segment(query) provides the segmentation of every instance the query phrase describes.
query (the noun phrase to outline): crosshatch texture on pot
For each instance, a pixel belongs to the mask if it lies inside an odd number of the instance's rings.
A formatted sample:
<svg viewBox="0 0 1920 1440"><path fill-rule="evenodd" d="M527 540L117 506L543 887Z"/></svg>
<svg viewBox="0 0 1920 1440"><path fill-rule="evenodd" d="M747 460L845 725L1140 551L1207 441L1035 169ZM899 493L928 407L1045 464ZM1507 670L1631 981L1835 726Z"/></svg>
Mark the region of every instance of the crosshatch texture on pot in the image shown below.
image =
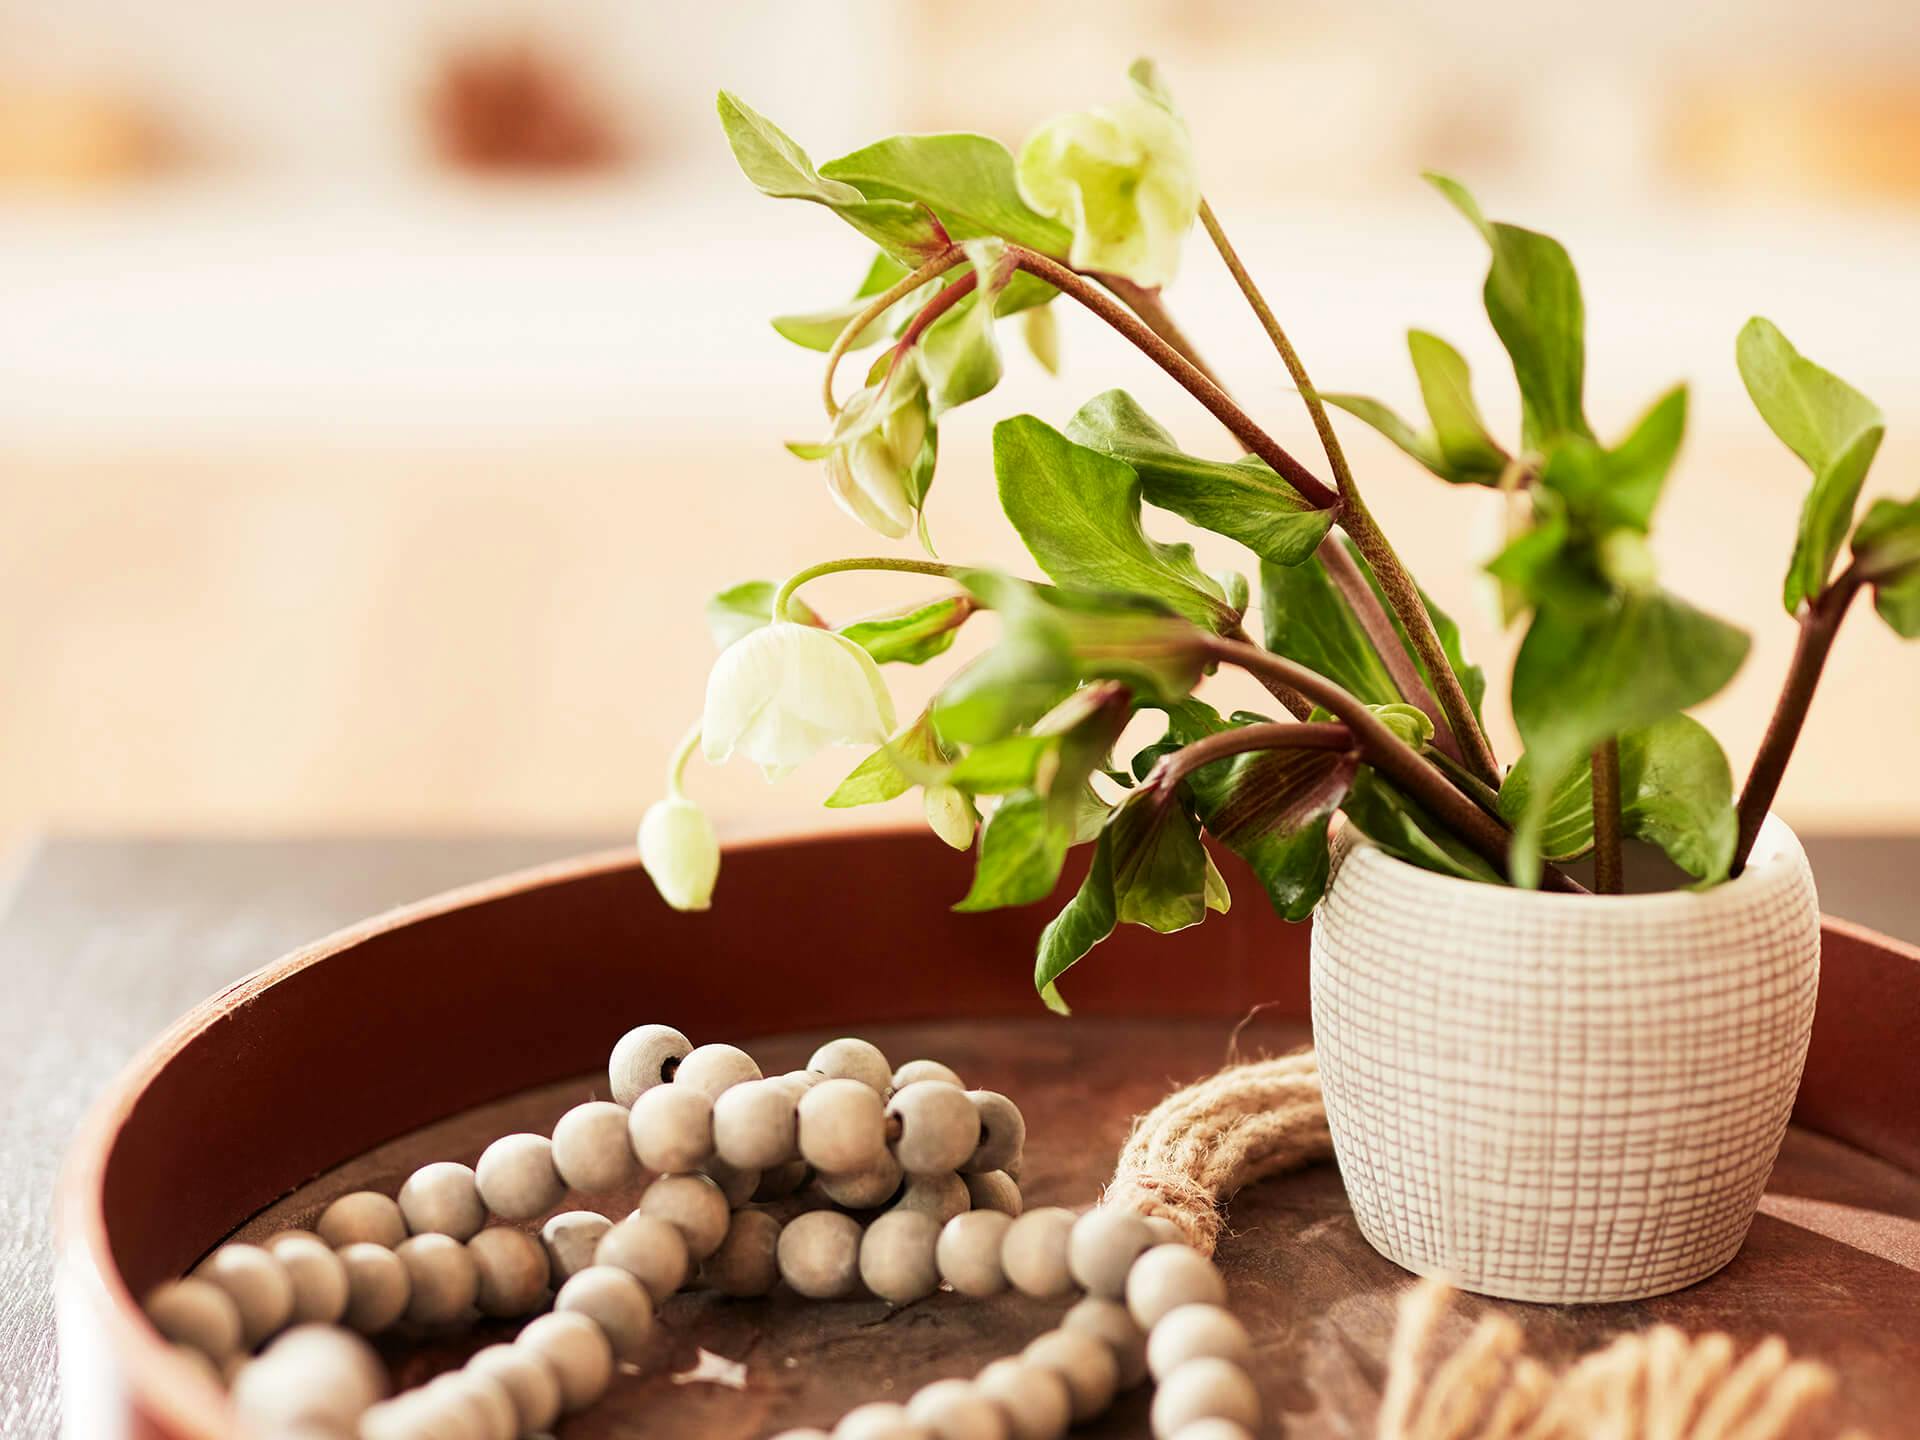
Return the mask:
<svg viewBox="0 0 1920 1440"><path fill-rule="evenodd" d="M1810 1035L1819 974L1819 913L1810 869L1791 830L1770 818L1746 874L1713 890L1622 898L1548 896L1452 879L1401 864L1347 830L1336 849L1334 876L1312 934L1312 1018L1335 1154L1361 1232L1384 1255L1416 1273L1443 1274L1473 1291L1526 1301L1599 1302L1660 1294L1700 1280L1729 1261L1743 1242L1788 1123Z"/></svg>

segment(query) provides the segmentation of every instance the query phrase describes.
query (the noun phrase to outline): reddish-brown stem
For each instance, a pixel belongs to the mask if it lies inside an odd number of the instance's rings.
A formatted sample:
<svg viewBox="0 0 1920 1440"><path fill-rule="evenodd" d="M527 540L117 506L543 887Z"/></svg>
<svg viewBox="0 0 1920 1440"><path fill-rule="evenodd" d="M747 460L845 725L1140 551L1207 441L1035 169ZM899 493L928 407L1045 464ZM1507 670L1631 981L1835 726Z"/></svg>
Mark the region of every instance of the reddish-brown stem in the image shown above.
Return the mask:
<svg viewBox="0 0 1920 1440"><path fill-rule="evenodd" d="M1368 764L1428 810L1434 818L1503 875L1508 867L1511 831L1453 785L1446 776L1412 749L1364 703L1316 671L1247 644L1209 636L1204 645L1211 656L1254 673L1269 672L1330 712L1350 730ZM1543 888L1570 893L1584 893L1582 888L1554 866L1543 866Z"/></svg>
<svg viewBox="0 0 1920 1440"><path fill-rule="evenodd" d="M1313 708L1312 704L1296 690L1271 676L1255 675L1255 679L1298 721L1306 721ZM1252 643L1244 628L1236 625L1232 630L1226 632L1227 639L1243 643Z"/></svg>
<svg viewBox="0 0 1920 1440"><path fill-rule="evenodd" d="M1739 830L1729 875L1737 876L1742 872L1775 797L1800 734L1831 647L1852 600L1869 578L1851 565L1801 611L1796 649L1784 684L1738 803Z"/></svg>
<svg viewBox="0 0 1920 1440"><path fill-rule="evenodd" d="M1618 739L1610 738L1594 749L1591 756L1591 789L1595 855L1595 888L1598 894L1618 895L1624 890L1624 868Z"/></svg>
<svg viewBox="0 0 1920 1440"><path fill-rule="evenodd" d="M1191 772L1224 758L1243 753L1283 749L1345 751L1357 749L1353 734L1346 725L1336 722L1274 723L1245 725L1207 736L1161 758L1144 783L1170 789Z"/></svg>
<svg viewBox="0 0 1920 1440"><path fill-rule="evenodd" d="M839 408L834 396L834 381L838 363L857 341L861 334L890 307L930 280L961 262L965 254L959 246L951 246L930 259L875 298L843 328L827 355L823 379L823 402L829 417L837 415Z"/></svg>
<svg viewBox="0 0 1920 1440"><path fill-rule="evenodd" d="M1385 666L1398 692L1425 713L1434 726L1436 747L1455 760L1464 759L1459 742L1371 584L1337 537L1327 536L1316 552L1329 578L1347 602Z"/></svg>
<svg viewBox="0 0 1920 1440"><path fill-rule="evenodd" d="M1272 438L1236 404L1218 384L1133 313L1074 270L1046 256L1017 245L1007 247L1013 264L1074 298L1134 344L1187 390L1254 454L1261 458L1316 508L1332 510L1340 504L1338 495Z"/></svg>
<svg viewBox="0 0 1920 1440"><path fill-rule="evenodd" d="M893 349L891 366L897 366L930 326L977 288L979 276L977 271L970 272L941 289L914 317Z"/></svg>

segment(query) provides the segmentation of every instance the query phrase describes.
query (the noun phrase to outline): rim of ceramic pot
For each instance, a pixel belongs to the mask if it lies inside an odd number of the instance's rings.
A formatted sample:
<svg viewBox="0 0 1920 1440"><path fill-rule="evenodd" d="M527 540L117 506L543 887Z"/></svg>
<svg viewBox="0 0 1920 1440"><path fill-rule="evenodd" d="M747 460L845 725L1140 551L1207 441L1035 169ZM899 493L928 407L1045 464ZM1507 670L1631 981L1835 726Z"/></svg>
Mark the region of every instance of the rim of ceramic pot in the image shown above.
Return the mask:
<svg viewBox="0 0 1920 1440"><path fill-rule="evenodd" d="M1346 883L1390 887L1402 893L1430 894L1436 901L1464 901L1481 910L1525 911L1537 918L1543 914L1578 915L1589 920L1597 913L1641 923L1666 917L1696 919L1705 911L1740 909L1763 892L1788 882L1806 862L1804 851L1792 829L1778 815L1770 812L1758 835L1746 867L1739 876L1704 889L1687 888L1628 895L1567 894L1486 883L1432 871L1389 854L1349 823L1341 828L1334 885L1352 868Z"/></svg>

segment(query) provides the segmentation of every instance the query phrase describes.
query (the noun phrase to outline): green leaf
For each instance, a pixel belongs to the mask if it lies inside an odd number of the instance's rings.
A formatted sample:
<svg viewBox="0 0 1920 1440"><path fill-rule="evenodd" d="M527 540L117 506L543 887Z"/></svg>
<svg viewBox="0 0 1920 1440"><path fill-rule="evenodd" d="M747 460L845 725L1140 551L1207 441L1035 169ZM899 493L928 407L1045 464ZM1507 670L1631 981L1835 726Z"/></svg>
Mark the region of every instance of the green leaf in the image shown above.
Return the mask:
<svg viewBox="0 0 1920 1440"><path fill-rule="evenodd" d="M1711 883L1726 878L1735 845L1738 823L1734 807L1731 771L1723 751L1707 729L1686 715L1672 715L1647 728L1625 732L1618 737L1623 834L1659 845L1676 863L1698 879ZM1571 860L1586 854L1593 847L1592 770L1590 756L1564 772L1545 801L1545 818L1540 830L1540 849L1550 860ZM1500 810L1512 823L1533 807L1533 763L1524 754L1507 776L1500 793Z"/></svg>
<svg viewBox="0 0 1920 1440"><path fill-rule="evenodd" d="M1318 392L1322 401L1355 416L1378 432L1436 476L1450 480L1454 478L1434 436L1416 429L1406 420L1384 403L1366 396L1350 393Z"/></svg>
<svg viewBox="0 0 1920 1440"><path fill-rule="evenodd" d="M1861 570L1874 587L1876 611L1903 638L1920 638L1920 496L1903 503L1883 499L1875 502L1855 530L1851 545Z"/></svg>
<svg viewBox="0 0 1920 1440"><path fill-rule="evenodd" d="M1795 547L1782 595L1790 615L1823 592L1851 524L1857 497L1884 435L1884 419L1873 402L1838 377L1802 356L1770 321L1755 316L1741 330L1735 352L1742 379L1755 406L1769 427L1813 472L1813 483L1801 511Z"/></svg>
<svg viewBox="0 0 1920 1440"><path fill-rule="evenodd" d="M1054 765L1061 736L1023 733L1005 736L971 748L945 775L944 783L972 794L1007 794L1022 790L1044 791L1051 776L1044 773Z"/></svg>
<svg viewBox="0 0 1920 1440"><path fill-rule="evenodd" d="M740 583L713 595L705 605L705 618L716 648L724 649L746 634L770 623L772 602L779 587L771 581L755 580ZM789 605L792 618L811 625L824 626L825 622L797 596Z"/></svg>
<svg viewBox="0 0 1920 1440"><path fill-rule="evenodd" d="M1593 612L1567 613L1554 606L1537 610L1515 661L1512 683L1513 714L1534 766L1534 800L1516 828L1513 866L1516 883L1531 885L1537 878L1538 837L1549 799L1564 775L1604 739L1651 726L1712 696L1731 679L1748 653L1748 635L1662 590L1623 594Z"/></svg>
<svg viewBox="0 0 1920 1440"><path fill-rule="evenodd" d="M817 172L803 149L772 122L728 92L721 91L717 103L720 119L736 160L749 180L767 196L804 200L826 206L900 262L918 265L946 247L947 237L931 214L922 206L894 198L868 199L853 185L828 178Z"/></svg>
<svg viewBox="0 0 1920 1440"><path fill-rule="evenodd" d="M1061 359L1058 321L1054 311L1048 307L1029 309L1023 323L1023 338L1029 351L1037 363L1050 375L1059 375L1061 366Z"/></svg>
<svg viewBox="0 0 1920 1440"><path fill-rule="evenodd" d="M1492 261L1482 293L1487 313L1513 364L1522 399L1524 443L1529 450L1539 450L1562 435L1591 435L1583 407L1584 365L1584 307L1577 275L1565 247L1551 237L1512 225L1487 221L1473 197L1456 181L1429 172L1427 179L1476 226L1492 250Z"/></svg>
<svg viewBox="0 0 1920 1440"><path fill-rule="evenodd" d="M1013 273L1003 244L997 240L971 240L965 247L978 281L976 289L923 332L914 355L925 381L934 417L993 390L1004 370L993 323L994 303Z"/></svg>
<svg viewBox="0 0 1920 1440"><path fill-rule="evenodd" d="M1332 512L1317 509L1256 456L1228 462L1201 459L1181 452L1171 437L1125 390L1109 390L1083 405L1069 423L1066 434L1075 442L1127 463L1138 476L1144 501L1244 544L1262 559L1283 565L1296 564L1310 556L1332 524Z"/></svg>
<svg viewBox="0 0 1920 1440"><path fill-rule="evenodd" d="M955 241L997 235L1060 259L1066 256L1073 236L1065 227L1035 212L1022 200L1016 183L1013 157L1001 142L975 133L894 136L822 165L819 173L830 181L846 182L871 202L918 202L928 207Z"/></svg>
<svg viewBox="0 0 1920 1440"><path fill-rule="evenodd" d="M843 330L867 305L873 297L882 293L907 274L906 268L883 252L876 255L865 278L852 299L843 304L823 311L779 316L771 321L773 328L786 339L805 348L823 352L830 351ZM927 296L917 291L868 324L848 348L858 351L875 343L888 331L896 316L911 306L916 309Z"/></svg>
<svg viewBox="0 0 1920 1440"><path fill-rule="evenodd" d="M1322 562L1316 557L1292 566L1261 564L1263 622L1267 649L1304 665L1333 680L1368 704L1384 704L1402 699L1387 669L1349 605L1327 574Z"/></svg>
<svg viewBox="0 0 1920 1440"><path fill-rule="evenodd" d="M1239 618L1218 587L1198 568L1190 546L1154 543L1141 526L1141 484L1131 466L1072 441L1034 417L1025 415L1001 421L993 431L994 465L1002 508L1041 569L1061 585L1145 596L1163 603L1193 622L1218 632L1237 626Z"/></svg>
<svg viewBox="0 0 1920 1440"><path fill-rule="evenodd" d="M949 755L934 730L930 712L923 712L912 724L860 762L823 803L830 808L847 808L888 801L905 793L916 784L936 783Z"/></svg>
<svg viewBox="0 0 1920 1440"><path fill-rule="evenodd" d="M1342 806L1348 820L1383 850L1411 864L1458 878L1496 884L1502 879L1488 863L1435 821L1423 808L1382 779L1368 767L1362 768Z"/></svg>
<svg viewBox="0 0 1920 1440"><path fill-rule="evenodd" d="M981 832L979 857L969 893L951 908L958 912L973 913L1009 906L1027 904L1045 898L1055 886L1068 849L1070 831L1050 822L1046 798L1031 791L1007 796L989 816Z"/></svg>
<svg viewBox="0 0 1920 1440"><path fill-rule="evenodd" d="M1079 892L1044 930L1038 946L1035 986L1052 1009L1066 1010L1056 988L1059 977L1122 923L1140 924L1165 934L1202 922L1207 911L1209 862L1193 815L1182 805L1151 792L1137 792L1113 810L1097 841L1091 869Z"/></svg>
<svg viewBox="0 0 1920 1440"><path fill-rule="evenodd" d="M949 650L961 626L977 607L970 595L951 595L894 614L855 621L840 628L840 634L864 647L877 663L921 664Z"/></svg>
<svg viewBox="0 0 1920 1440"><path fill-rule="evenodd" d="M1444 340L1427 332L1412 329L1408 334L1408 347L1439 451L1453 479L1495 484L1511 458L1493 440L1472 394L1470 370L1463 356Z"/></svg>

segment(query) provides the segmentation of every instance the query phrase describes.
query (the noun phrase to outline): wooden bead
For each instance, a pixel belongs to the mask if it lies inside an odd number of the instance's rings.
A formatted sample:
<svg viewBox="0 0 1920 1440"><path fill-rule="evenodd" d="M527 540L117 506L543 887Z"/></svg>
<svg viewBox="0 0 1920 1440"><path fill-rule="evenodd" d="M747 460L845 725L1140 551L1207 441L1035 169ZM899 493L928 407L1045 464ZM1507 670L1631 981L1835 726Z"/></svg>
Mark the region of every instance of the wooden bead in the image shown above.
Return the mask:
<svg viewBox="0 0 1920 1440"><path fill-rule="evenodd" d="M551 1210L564 1196L565 1187L556 1169L552 1144L545 1136L529 1133L508 1134L487 1146L475 1166L475 1181L482 1204L490 1214L506 1220L527 1220ZM615 1107L624 1125L626 1112Z"/></svg>
<svg viewBox="0 0 1920 1440"><path fill-rule="evenodd" d="M745 1051L731 1045L711 1044L697 1047L681 1060L674 1077L674 1084L704 1093L709 1100L714 1100L734 1085L763 1078L759 1066Z"/></svg>
<svg viewBox="0 0 1920 1440"><path fill-rule="evenodd" d="M473 1168L453 1162L437 1162L417 1169L402 1186L397 1200L411 1235L431 1233L444 1234L464 1243L481 1229L487 1217Z"/></svg>
<svg viewBox="0 0 1920 1440"><path fill-rule="evenodd" d="M738 1210L750 1201L759 1184L760 1174L758 1170L737 1168L716 1155L707 1161L702 1170L720 1189L730 1210Z"/></svg>
<svg viewBox="0 0 1920 1440"><path fill-rule="evenodd" d="M223 1246L196 1268L196 1277L209 1281L227 1292L240 1314L244 1347L254 1349L285 1326L292 1317L295 1297L292 1281L285 1267L264 1248L252 1244L236 1243Z"/></svg>
<svg viewBox="0 0 1920 1440"><path fill-rule="evenodd" d="M786 1163L797 1154L797 1100L790 1087L778 1080L751 1081L731 1087L715 1101L712 1121L715 1150L721 1159L737 1169L763 1171Z"/></svg>
<svg viewBox="0 0 1920 1440"><path fill-rule="evenodd" d="M727 1234L718 1249L701 1264L700 1279L708 1287L735 1298L757 1297L768 1294L778 1281L777 1247L781 1226L776 1218L763 1210L742 1210L734 1215Z"/></svg>
<svg viewBox="0 0 1920 1440"><path fill-rule="evenodd" d="M363 1413L386 1394L386 1368L363 1339L330 1325L305 1325L287 1331L236 1376L231 1397L234 1418L245 1433L275 1435L314 1432L352 1431Z"/></svg>
<svg viewBox="0 0 1920 1440"><path fill-rule="evenodd" d="M1061 1328L1085 1333L1103 1341L1114 1355L1117 1366L1119 1388L1129 1389L1141 1383L1147 1376L1146 1350L1147 1336L1135 1322L1123 1303L1098 1297L1088 1297L1071 1306L1062 1319Z"/></svg>
<svg viewBox="0 0 1920 1440"><path fill-rule="evenodd" d="M606 1232L593 1255L593 1264L620 1268L640 1282L656 1305L662 1303L685 1284L693 1265L685 1236L679 1227L664 1217L637 1211Z"/></svg>
<svg viewBox="0 0 1920 1440"><path fill-rule="evenodd" d="M541 1239L548 1255L551 1283L558 1284L595 1262L596 1249L613 1224L609 1218L595 1211L575 1210L559 1213L549 1218L542 1227Z"/></svg>
<svg viewBox="0 0 1920 1440"><path fill-rule="evenodd" d="M1068 1432L1072 1417L1071 1398L1066 1383L1055 1370L1010 1357L994 1361L982 1370L973 1383L981 1394L998 1403L1008 1417L1012 1440L1058 1440Z"/></svg>
<svg viewBox="0 0 1920 1440"><path fill-rule="evenodd" d="M592 1319L606 1334L616 1357L631 1361L643 1352L654 1327L654 1306L645 1288L632 1275L616 1267L595 1265L580 1272L563 1285L554 1300L554 1313L580 1313Z"/></svg>
<svg viewBox="0 0 1920 1440"><path fill-rule="evenodd" d="M999 1405L981 1393L973 1383L960 1379L943 1379L925 1386L912 1397L907 1406L909 1416L930 1431L935 1440L1009 1440L1008 1418Z"/></svg>
<svg viewBox="0 0 1920 1440"><path fill-rule="evenodd" d="M1011 1217L997 1211L974 1211L953 1217L942 1227L936 1247L935 1258L940 1276L959 1293L977 1299L1001 1293L1008 1285L1000 1256L1005 1234L1012 1223Z"/></svg>
<svg viewBox="0 0 1920 1440"><path fill-rule="evenodd" d="M1246 1427L1229 1420L1216 1417L1198 1419L1183 1426L1173 1434L1172 1440L1257 1440L1254 1432Z"/></svg>
<svg viewBox="0 0 1920 1440"><path fill-rule="evenodd" d="M725 1237L731 1212L726 1197L717 1184L705 1174L663 1176L652 1183L642 1195L637 1212L664 1220L677 1227L685 1240L690 1259L697 1263L713 1253Z"/></svg>
<svg viewBox="0 0 1920 1440"><path fill-rule="evenodd" d="M678 1064L694 1049L686 1037L673 1028L662 1025L644 1025L628 1031L616 1044L609 1060L609 1080L614 1102L630 1108L644 1091L674 1080Z"/></svg>
<svg viewBox="0 0 1920 1440"><path fill-rule="evenodd" d="M406 1312L410 1301L412 1285L408 1269L395 1250L370 1242L354 1242L337 1251L347 1273L349 1294L344 1323L364 1335L378 1334L395 1324Z"/></svg>
<svg viewBox="0 0 1920 1440"><path fill-rule="evenodd" d="M444 1326L462 1317L473 1304L477 1291L476 1266L464 1243L442 1232L427 1232L410 1238L393 1252L405 1266L411 1291L405 1313L408 1321L425 1326Z"/></svg>
<svg viewBox="0 0 1920 1440"><path fill-rule="evenodd" d="M1186 1361L1206 1357L1224 1359L1243 1368L1251 1368L1253 1353L1251 1338L1242 1323L1226 1308L1211 1304L1186 1304L1167 1312L1153 1328L1148 1340L1147 1357L1149 1368L1156 1380L1163 1380Z"/></svg>
<svg viewBox="0 0 1920 1440"><path fill-rule="evenodd" d="M1188 1304L1225 1305L1226 1296L1225 1280L1210 1260L1185 1245L1163 1245L1150 1248L1137 1259L1128 1275L1125 1291L1126 1304L1136 1323L1149 1333L1161 1318L1177 1307Z"/></svg>
<svg viewBox="0 0 1920 1440"><path fill-rule="evenodd" d="M806 1067L830 1078L850 1079L862 1084L879 1096L885 1096L891 1085L892 1067L878 1047L862 1039L846 1037L828 1042L815 1050Z"/></svg>
<svg viewBox="0 0 1920 1440"><path fill-rule="evenodd" d="M545 1434L551 1427L561 1412L561 1396L559 1380L552 1367L531 1348L502 1343L478 1351L468 1359L464 1368L470 1372L493 1380L507 1392L514 1406L519 1434L526 1435Z"/></svg>
<svg viewBox="0 0 1920 1440"><path fill-rule="evenodd" d="M712 1119L713 1101L699 1089L664 1086L646 1090L634 1104L629 1115L629 1142L642 1167L659 1174L694 1173L713 1153Z"/></svg>
<svg viewBox="0 0 1920 1440"><path fill-rule="evenodd" d="M773 1078L775 1082L784 1086L792 1093L795 1103L810 1089L829 1077L817 1071L798 1069Z"/></svg>
<svg viewBox="0 0 1920 1440"><path fill-rule="evenodd" d="M980 1126L979 1138L976 1148L960 1168L969 1173L981 1173L998 1170L1010 1171L1018 1162L1024 1147L1026 1132L1024 1117L1012 1101L1000 1093L984 1090L965 1092L974 1105Z"/></svg>
<svg viewBox="0 0 1920 1440"><path fill-rule="evenodd" d="M483 1316L503 1317L529 1314L539 1307L549 1282L549 1262L541 1242L531 1234L513 1227L494 1226L484 1229L466 1244L476 1269L476 1305Z"/></svg>
<svg viewBox="0 0 1920 1440"><path fill-rule="evenodd" d="M1016 1182L1003 1171L990 1171L976 1174L969 1173L962 1176L967 1189L971 1208L976 1210L991 1209L1016 1217L1021 1214L1024 1207L1023 1197Z"/></svg>
<svg viewBox="0 0 1920 1440"><path fill-rule="evenodd" d="M1118 1365L1113 1353L1103 1341L1078 1330L1054 1329L1035 1339L1021 1352L1024 1360L1055 1370L1067 1384L1072 1404L1073 1423L1082 1423L1105 1411L1112 1403L1118 1384Z"/></svg>
<svg viewBox="0 0 1920 1440"><path fill-rule="evenodd" d="M191 1369L204 1381L216 1390L225 1390L227 1385L222 1368L200 1350L190 1345L179 1342L168 1342L168 1351L181 1365Z"/></svg>
<svg viewBox="0 0 1920 1440"><path fill-rule="evenodd" d="M514 1343L531 1351L547 1363L559 1382L563 1413L576 1413L597 1401L610 1384L614 1365L612 1346L602 1328L585 1314L554 1312L537 1317L522 1330Z"/></svg>
<svg viewBox="0 0 1920 1440"><path fill-rule="evenodd" d="M757 1202L768 1202L784 1198L793 1194L805 1186L813 1172L804 1160L795 1159L761 1172L760 1179L751 1198Z"/></svg>
<svg viewBox="0 0 1920 1440"><path fill-rule="evenodd" d="M815 1427L801 1427L785 1430L773 1436L771 1440L834 1440L829 1432Z"/></svg>
<svg viewBox="0 0 1920 1440"><path fill-rule="evenodd" d="M1261 1408L1258 1390L1245 1370L1229 1361L1213 1357L1202 1357L1185 1362L1160 1381L1152 1402L1150 1421L1155 1440L1172 1440L1176 1433L1202 1419L1221 1418L1253 1431L1260 1423Z"/></svg>
<svg viewBox="0 0 1920 1440"><path fill-rule="evenodd" d="M782 1279L801 1296L817 1300L837 1299L852 1293L858 1280L858 1262L862 1239L861 1228L852 1218L834 1211L822 1210L802 1214L784 1225L777 1242L776 1257Z"/></svg>
<svg viewBox="0 0 1920 1440"><path fill-rule="evenodd" d="M962 1090L966 1088L959 1075L943 1063L928 1059L917 1059L906 1062L895 1070L891 1078L891 1089L898 1091L911 1084L929 1081L939 1082Z"/></svg>
<svg viewBox="0 0 1920 1440"><path fill-rule="evenodd" d="M639 1169L628 1135L629 1112L611 1101L591 1101L572 1108L554 1126L552 1145L552 1164L568 1188L582 1194L599 1194L626 1188L638 1179Z"/></svg>
<svg viewBox="0 0 1920 1440"><path fill-rule="evenodd" d="M272 1237L266 1247L285 1269L293 1288L292 1324L332 1324L339 1321L347 1308L349 1287L346 1268L335 1251L312 1232L288 1231Z"/></svg>
<svg viewBox="0 0 1920 1440"><path fill-rule="evenodd" d="M1044 1299L1066 1295L1074 1287L1067 1263L1068 1242L1076 1216L1061 1207L1044 1207L1028 1211L1013 1221L1003 1240L1002 1261L1009 1283L1029 1297Z"/></svg>
<svg viewBox="0 0 1920 1440"><path fill-rule="evenodd" d="M898 1161L890 1151L883 1149L873 1163L862 1169L839 1175L823 1173L817 1176L818 1189L835 1203L856 1210L873 1210L888 1204L901 1189L904 1176Z"/></svg>
<svg viewBox="0 0 1920 1440"><path fill-rule="evenodd" d="M907 1175L952 1174L974 1154L980 1143L981 1129L979 1113L965 1091L936 1080L917 1081L894 1093L885 1110L895 1135L891 1146Z"/></svg>
<svg viewBox="0 0 1920 1440"><path fill-rule="evenodd" d="M868 1402L848 1411L834 1428L831 1440L928 1440L925 1428L911 1418L905 1407L893 1402Z"/></svg>
<svg viewBox="0 0 1920 1440"><path fill-rule="evenodd" d="M425 1398L444 1416L457 1416L473 1440L515 1440L518 1433L517 1411L509 1393L494 1379L462 1369L437 1376L424 1389Z"/></svg>
<svg viewBox="0 0 1920 1440"><path fill-rule="evenodd" d="M1143 1217L1153 1236L1155 1244L1190 1244L1189 1236L1173 1221L1162 1214Z"/></svg>
<svg viewBox="0 0 1920 1440"><path fill-rule="evenodd" d="M934 1257L941 1226L929 1216L915 1211L892 1210L876 1219L866 1230L860 1247L859 1272L864 1285L876 1296L895 1305L906 1304L933 1294L941 1281Z"/></svg>
<svg viewBox="0 0 1920 1440"><path fill-rule="evenodd" d="M801 1155L819 1172L843 1175L868 1169L886 1152L886 1125L883 1105L878 1092L856 1079L832 1077L807 1092L798 1103L798 1142Z"/></svg>
<svg viewBox="0 0 1920 1440"><path fill-rule="evenodd" d="M915 1211L927 1214L940 1225L970 1209L969 1193L962 1178L949 1172L944 1174L908 1176L904 1187L890 1209L897 1211Z"/></svg>
<svg viewBox="0 0 1920 1440"><path fill-rule="evenodd" d="M148 1294L144 1309L150 1321L163 1336L173 1342L190 1346L219 1364L242 1352L243 1332L239 1309L227 1291L207 1280L190 1277L161 1284Z"/></svg>
<svg viewBox="0 0 1920 1440"><path fill-rule="evenodd" d="M408 1237L406 1222L395 1200L386 1195L370 1191L360 1191L339 1197L328 1205L316 1223L316 1231L327 1244L337 1250L356 1243L373 1243L392 1250Z"/></svg>
<svg viewBox="0 0 1920 1440"><path fill-rule="evenodd" d="M1069 1243L1069 1268L1075 1282L1090 1295L1118 1299L1124 1294L1127 1275L1138 1256L1152 1245L1152 1234L1144 1219L1134 1212L1098 1206L1077 1219Z"/></svg>

